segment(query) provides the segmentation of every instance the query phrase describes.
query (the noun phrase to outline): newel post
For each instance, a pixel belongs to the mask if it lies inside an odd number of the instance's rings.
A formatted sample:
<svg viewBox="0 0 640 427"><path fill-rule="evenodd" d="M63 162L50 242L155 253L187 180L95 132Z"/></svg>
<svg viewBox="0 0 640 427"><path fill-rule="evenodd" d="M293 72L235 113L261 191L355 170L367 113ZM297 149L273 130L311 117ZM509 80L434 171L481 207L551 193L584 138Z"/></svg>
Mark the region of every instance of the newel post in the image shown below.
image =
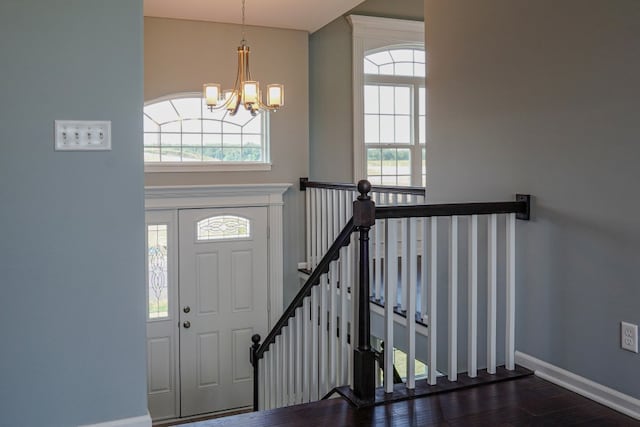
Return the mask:
<svg viewBox="0 0 640 427"><path fill-rule="evenodd" d="M370 322L370 308L369 299L370 289L369 266L369 230L375 223L375 205L368 194L371 190L371 184L366 180L360 180L357 187L360 194L353 204L353 214L354 224L359 232L359 250L360 256L359 263L358 310L357 322L358 332L358 344L354 352L354 365L353 376L354 394L361 400L372 403L375 399L375 353L371 347Z"/></svg>
<svg viewBox="0 0 640 427"><path fill-rule="evenodd" d="M258 411L259 399L259 361L257 357L257 351L260 346L260 342L261 338L259 334L254 334L251 339L253 344L250 348L250 361L253 367L253 411Z"/></svg>

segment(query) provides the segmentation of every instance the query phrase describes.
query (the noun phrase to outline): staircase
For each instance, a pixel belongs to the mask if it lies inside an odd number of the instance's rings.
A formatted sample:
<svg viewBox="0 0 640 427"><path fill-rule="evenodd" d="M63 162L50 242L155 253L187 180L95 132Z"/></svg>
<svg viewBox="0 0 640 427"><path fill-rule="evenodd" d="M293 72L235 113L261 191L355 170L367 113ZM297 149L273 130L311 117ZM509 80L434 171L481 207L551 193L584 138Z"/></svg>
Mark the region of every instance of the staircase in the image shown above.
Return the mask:
<svg viewBox="0 0 640 427"><path fill-rule="evenodd" d="M301 189L306 191L307 233L307 264L312 273L263 342L257 334L252 338L251 361L254 368L254 410L262 410L316 401L337 392L359 406L371 405L383 400L426 394L479 381L493 381L524 373L514 364L515 342L515 243L516 219L529 219L529 196L517 196L516 201L425 205L424 189L371 186L366 180L356 185L312 182L301 178ZM394 385L393 348L403 349L407 356L406 383ZM416 381L415 359L427 364L427 379ZM384 358L380 359L372 345L372 335L385 343ZM375 392L381 376L383 388Z"/></svg>

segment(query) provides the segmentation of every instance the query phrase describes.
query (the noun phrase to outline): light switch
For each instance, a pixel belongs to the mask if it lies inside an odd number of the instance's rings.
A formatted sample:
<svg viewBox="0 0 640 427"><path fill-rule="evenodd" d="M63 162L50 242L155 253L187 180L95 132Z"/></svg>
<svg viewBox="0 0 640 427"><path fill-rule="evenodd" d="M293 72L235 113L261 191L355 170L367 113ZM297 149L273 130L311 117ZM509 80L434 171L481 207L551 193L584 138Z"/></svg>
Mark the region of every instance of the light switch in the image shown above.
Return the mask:
<svg viewBox="0 0 640 427"><path fill-rule="evenodd" d="M111 121L79 121L55 120L55 150L60 151L80 151L111 150Z"/></svg>

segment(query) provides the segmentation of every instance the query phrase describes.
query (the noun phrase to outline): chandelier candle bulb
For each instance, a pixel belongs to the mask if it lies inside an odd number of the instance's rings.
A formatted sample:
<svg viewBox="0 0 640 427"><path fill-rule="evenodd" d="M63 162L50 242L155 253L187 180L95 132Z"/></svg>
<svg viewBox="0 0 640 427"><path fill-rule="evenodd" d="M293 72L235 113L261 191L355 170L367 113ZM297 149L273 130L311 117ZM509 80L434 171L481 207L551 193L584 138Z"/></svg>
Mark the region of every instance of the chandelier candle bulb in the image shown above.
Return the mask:
<svg viewBox="0 0 640 427"><path fill-rule="evenodd" d="M236 109L236 104L237 106L238 100L237 93L233 90L225 90L223 94L227 110L232 111Z"/></svg>
<svg viewBox="0 0 640 427"><path fill-rule="evenodd" d="M245 81L243 85L243 90L242 99L245 105L250 105L257 104L259 100L259 83L256 81Z"/></svg>
<svg viewBox="0 0 640 427"><path fill-rule="evenodd" d="M204 96L207 105L211 107L216 106L220 97L220 85L216 84L204 84L203 87Z"/></svg>
<svg viewBox="0 0 640 427"><path fill-rule="evenodd" d="M283 85L279 84L271 84L267 86L267 105L270 107L280 107L284 105L284 89Z"/></svg>

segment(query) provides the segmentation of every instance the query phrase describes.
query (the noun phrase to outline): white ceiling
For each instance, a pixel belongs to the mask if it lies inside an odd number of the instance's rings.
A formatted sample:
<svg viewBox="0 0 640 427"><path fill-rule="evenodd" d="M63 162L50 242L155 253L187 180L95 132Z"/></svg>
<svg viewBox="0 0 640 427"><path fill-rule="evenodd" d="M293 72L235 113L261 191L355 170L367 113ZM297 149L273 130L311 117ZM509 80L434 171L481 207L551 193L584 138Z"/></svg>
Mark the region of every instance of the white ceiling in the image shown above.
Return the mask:
<svg viewBox="0 0 640 427"><path fill-rule="evenodd" d="M246 24L251 25L302 30L313 32L319 29L339 16L363 2L363 0L246 0ZM241 24L241 0L144 0L144 16L184 19Z"/></svg>

